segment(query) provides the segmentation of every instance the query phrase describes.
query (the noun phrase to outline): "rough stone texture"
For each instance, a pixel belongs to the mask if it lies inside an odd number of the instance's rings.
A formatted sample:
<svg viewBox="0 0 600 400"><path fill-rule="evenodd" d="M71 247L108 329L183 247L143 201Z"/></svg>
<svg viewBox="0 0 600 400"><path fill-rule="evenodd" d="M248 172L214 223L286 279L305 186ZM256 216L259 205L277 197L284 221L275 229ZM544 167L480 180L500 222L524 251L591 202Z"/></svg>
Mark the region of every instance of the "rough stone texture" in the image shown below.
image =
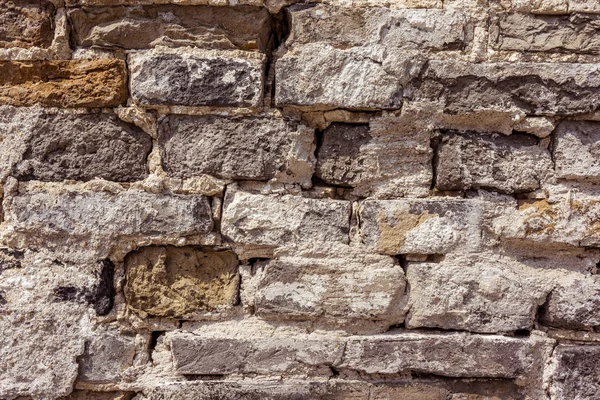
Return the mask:
<svg viewBox="0 0 600 400"><path fill-rule="evenodd" d="M311 243L318 244L322 242L335 243L348 243L349 223L351 211L351 203L346 201L323 199L313 199L290 195L276 196L268 196L253 194L233 189L229 189L226 194L223 207L222 224L222 232L235 246L239 246L238 253L252 257L268 256L273 248L293 243Z"/></svg>
<svg viewBox="0 0 600 400"><path fill-rule="evenodd" d="M511 206L501 209L501 213L494 218L490 223L493 234L502 240L525 242L546 246L555 244L560 245L585 246L595 247L600 245L600 201L596 198L590 198L582 196L575 197L565 196L550 202L545 199L524 201L517 206Z"/></svg>
<svg viewBox="0 0 600 400"><path fill-rule="evenodd" d="M415 99L434 103L446 113L464 115L485 110L512 114L551 115L579 114L596 111L600 106L600 71L595 64L583 64L521 63L517 65L503 62L474 64L463 62L431 60L421 77L421 82L417 84Z"/></svg>
<svg viewBox="0 0 600 400"><path fill-rule="evenodd" d="M7 144L7 155L16 158L13 162L7 161L7 170L0 175L10 174L20 180L61 181L67 179L87 181L97 177L115 181L131 181L143 179L148 175L146 159L152 147L152 138L138 128L120 121L114 114L49 114L37 109L31 110L6 109L0 121L0 136L3 144Z"/></svg>
<svg viewBox="0 0 600 400"><path fill-rule="evenodd" d="M79 366L78 380L85 382L96 382L100 383L111 382L117 382L121 380L126 369L132 366L135 355L135 345L134 341L135 337L130 333L121 334L120 332L109 331L95 333L93 337L85 343L84 353L78 358Z"/></svg>
<svg viewBox="0 0 600 400"><path fill-rule="evenodd" d="M600 123L594 122L564 121L556 128L553 154L556 167L556 173L558 178L565 179L600 182Z"/></svg>
<svg viewBox="0 0 600 400"><path fill-rule="evenodd" d="M238 372L249 373L272 373L285 374L307 372L311 370L328 369L327 365L338 364L343 355L344 345L343 341L338 339L308 339L300 340L294 337L284 338L269 337L248 339L208 338L191 334L177 334L170 339L175 367L179 373L197 375L230 374Z"/></svg>
<svg viewBox="0 0 600 400"><path fill-rule="evenodd" d="M15 233L34 236L76 235L81 237L92 236L101 236L108 237L134 235L172 234L183 235L209 233L213 226L207 197L195 195L155 195L133 190L119 193L100 192L60 193L56 194L49 191L34 190L5 199L4 209L6 222L10 224Z"/></svg>
<svg viewBox="0 0 600 400"><path fill-rule="evenodd" d="M450 330L466 330L485 333L506 332L521 330L531 330L539 306L543 304L554 283L531 268L512 260L488 254L479 256L469 255L445 260L440 263L408 263L407 278L410 289L409 311L405 325L410 328L440 328Z"/></svg>
<svg viewBox="0 0 600 400"><path fill-rule="evenodd" d="M482 188L507 193L529 192L540 188L541 181L545 179L553 167L549 151L537 145L537 139L531 135L514 134L508 137L497 135L492 136L482 135L478 133L462 134L452 132L442 134L442 141L438 148L437 156L435 185L437 189L451 191Z"/></svg>
<svg viewBox="0 0 600 400"><path fill-rule="evenodd" d="M575 275L562 277L558 282L548 299L542 310L541 318L544 323L551 326L568 329L582 329L600 326L600 282L597 276L585 276L578 274Z"/></svg>
<svg viewBox="0 0 600 400"><path fill-rule="evenodd" d="M238 261L234 252L190 247L170 247L146 247L129 254L125 258L126 280L124 292L127 303L132 309L152 316L180 318L189 317L201 311L215 311L232 307L237 301L237 290L239 283L239 276L237 272Z"/></svg>
<svg viewBox="0 0 600 400"><path fill-rule="evenodd" d="M145 105L172 105L226 107L257 107L261 104L263 89L263 71L265 63L264 56L248 52L234 51L201 51L185 53L163 49L163 52L144 52L132 54L129 58L129 65L131 76L132 97L137 103Z"/></svg>
<svg viewBox="0 0 600 400"><path fill-rule="evenodd" d="M54 5L50 2L42 2L35 0L5 0L0 3L0 47L4 48L17 47L49 47L53 38L54 24L53 20L55 9Z"/></svg>
<svg viewBox="0 0 600 400"><path fill-rule="evenodd" d="M386 8L368 8L338 7L330 5L319 5L306 9L297 6L291 7L291 35L285 44L293 46L319 42L329 43L335 47L363 46L376 43L392 48L397 47L406 48L440 50L455 50L465 48L469 39L466 14L454 10L418 9L393 10Z"/></svg>
<svg viewBox="0 0 600 400"><path fill-rule="evenodd" d="M600 1L594 0L118 0L0 0L0 400L189 400L193 399L256 400L573 400L599 398L600 288L600 73L599 52Z"/></svg>
<svg viewBox="0 0 600 400"><path fill-rule="evenodd" d="M533 343L525 339L496 336L467 335L458 333L425 335L412 333L396 333L392 335L377 337L352 336L347 338L318 335L296 334L292 336L263 336L266 331L249 339L229 337L224 333L217 338L210 333L179 333L172 335L170 339L173 357L178 372L191 375L233 374L238 372L272 374L304 373L309 366L316 372L331 365L338 370L362 372L369 374L392 374L412 371L427 374L433 374L452 377L475 377L514 378L525 375L531 366L533 358Z"/></svg>
<svg viewBox="0 0 600 400"><path fill-rule="evenodd" d="M195 175L206 174L226 179L257 180L272 180L276 182L292 183L296 182L305 187L310 187L314 166L314 156L315 146L314 131L303 125L278 119L268 118L224 118L216 116L185 116L171 115L162 120L159 127L159 142L163 167L169 175L182 178Z"/></svg>
<svg viewBox="0 0 600 400"><path fill-rule="evenodd" d="M481 221L485 207L481 200L465 200L445 199L443 200L395 200L381 201L367 200L362 203L359 210L361 224L360 229L362 241L370 248L379 253L392 255L403 254L445 254L449 252L464 250L477 250L481 244Z"/></svg>
<svg viewBox="0 0 600 400"><path fill-rule="evenodd" d="M556 349L553 356L555 365L555 369L551 378L552 382L550 392L553 400L574 399L592 399L600 396L600 382L598 381L600 353L600 348L596 346L570 345L559 345Z"/></svg>
<svg viewBox="0 0 600 400"><path fill-rule="evenodd" d="M600 41L598 37L600 26L600 19L597 15L573 14L556 16L552 15L534 15L522 13L501 13L497 18L491 29L491 41L494 48L499 50L545 52L561 52L598 54L600 50Z"/></svg>
<svg viewBox="0 0 600 400"><path fill-rule="evenodd" d="M408 371L454 377L479 377L514 378L527 373L533 358L531 343L523 339L498 336L467 335L458 333L425 335L421 334L408 333L367 339L361 338L350 338L347 343L343 362L339 366L340 370L346 368L370 374L376 373L391 374Z"/></svg>
<svg viewBox="0 0 600 400"><path fill-rule="evenodd" d="M332 124L323 132L322 140L317 153L316 176L326 184L354 188L355 195L381 198L411 196L423 197L429 194L432 178L430 136L427 130L408 128L399 121L391 118L382 118L371 121L370 125L354 124Z"/></svg>
<svg viewBox="0 0 600 400"><path fill-rule="evenodd" d="M258 279L254 308L257 316L271 320L320 320L328 324L349 326L355 330L366 321L381 321L381 329L386 330L389 326L403 323L405 311L404 295L406 287L404 273L401 267L392 257L364 254L365 249L339 246L317 255L314 251L295 251L259 265Z"/></svg>
<svg viewBox="0 0 600 400"><path fill-rule="evenodd" d="M338 49L327 43L312 43L300 47L294 51L287 53L276 62L276 92L275 101L277 106L294 106L318 109L344 108L353 109L400 109L403 102L403 86L419 74L423 61L407 56L400 51L387 53L384 47Z"/></svg>
<svg viewBox="0 0 600 400"><path fill-rule="evenodd" d="M86 331L90 329L89 318L93 310L87 301L65 300L54 295L59 287L90 287L96 283L96 268L92 265L77 265L62 263L54 260L54 255L2 250L18 261L4 268L0 274L0 290L3 300L0 304L0 333L4 339L0 342L0 368L3 372L0 381L0 398L11 399L20 396L30 396L34 398L54 398L70 394L78 372L77 357L83 354Z"/></svg>
<svg viewBox="0 0 600 400"><path fill-rule="evenodd" d="M113 59L97 59L93 60L30 61L0 61L0 105L28 106L37 105L49 107L116 107L125 103L127 98L127 73L124 61Z"/></svg>
<svg viewBox="0 0 600 400"><path fill-rule="evenodd" d="M254 50L259 49L264 52L268 49L270 42L270 19L268 11L263 8L242 6L237 7L180 6L178 5L158 5L154 6L120 7L86 7L70 11L69 15L74 31L75 42L79 46L117 47L127 49L142 49L151 48L157 45L174 46L193 46L207 48Z"/></svg>

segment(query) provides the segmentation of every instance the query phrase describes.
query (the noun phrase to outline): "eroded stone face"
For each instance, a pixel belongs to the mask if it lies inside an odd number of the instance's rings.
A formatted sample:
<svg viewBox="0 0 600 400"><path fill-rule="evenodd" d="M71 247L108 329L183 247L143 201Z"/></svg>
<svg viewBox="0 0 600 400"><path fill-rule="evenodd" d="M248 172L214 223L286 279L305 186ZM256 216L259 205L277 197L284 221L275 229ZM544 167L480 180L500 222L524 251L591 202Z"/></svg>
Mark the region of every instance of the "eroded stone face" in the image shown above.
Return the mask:
<svg viewBox="0 0 600 400"><path fill-rule="evenodd" d="M600 372L600 347L596 346L572 345L560 345L555 349L554 356L555 369L552 378L551 392L554 399L560 400L573 399L591 399L600 396L600 384L597 378Z"/></svg>
<svg viewBox="0 0 600 400"><path fill-rule="evenodd" d="M31 61L0 61L0 105L29 106L38 105L48 107L116 107L125 103L127 99L127 75L125 61L113 59L96 59L91 60Z"/></svg>
<svg viewBox="0 0 600 400"><path fill-rule="evenodd" d="M521 13L503 13L498 15L491 29L491 43L494 48L500 50L520 51L577 53L596 54L600 52L600 40L598 36L600 28L600 18L596 15L577 14L559 15L536 15Z"/></svg>
<svg viewBox="0 0 600 400"><path fill-rule="evenodd" d="M91 46L114 47L129 49L143 49L161 45L176 47L183 46L192 46L204 48L254 50L266 51L270 43L270 17L268 11L264 8L244 6L229 7L192 6L172 5L155 5L151 6L123 7L86 7L70 11L69 16L74 29L74 35L77 45L87 47Z"/></svg>
<svg viewBox="0 0 600 400"><path fill-rule="evenodd" d="M347 201L324 199L313 199L290 195L261 195L253 194L231 188L226 191L222 220L222 232L241 252L252 257L265 257L272 253L273 248L296 243L313 244L321 243L326 241L330 243L348 243L349 223L351 211L351 203Z"/></svg>
<svg viewBox="0 0 600 400"><path fill-rule="evenodd" d="M298 183L310 187L314 164L314 130L294 122L287 122L282 119L250 117L238 118L227 118L216 116L187 116L171 115L162 120L159 126L159 142L164 170L170 175L182 178L205 174L227 179L258 180Z"/></svg>
<svg viewBox="0 0 600 400"><path fill-rule="evenodd" d="M146 177L148 173L146 159L152 148L152 138L139 128L121 121L113 114L92 114L88 115L70 114L48 114L41 111L33 117L36 123L31 127L23 120L28 117L25 113L17 112L13 120L7 124L9 131L0 133L5 144L14 143L12 151L15 157L17 147L22 153L21 159L14 166L11 174L20 180L61 181L67 179L86 181L99 177L107 180L120 181L129 181L140 180Z"/></svg>
<svg viewBox="0 0 600 400"><path fill-rule="evenodd" d="M119 382L123 377L125 370L133 365L133 361L135 356L135 335L130 332L121 332L109 329L105 331L95 332L91 338L86 341L83 354L78 359L79 365L78 380L84 382L106 383L115 382Z"/></svg>
<svg viewBox="0 0 600 400"><path fill-rule="evenodd" d="M423 74L415 94L414 99L433 102L446 113L457 115L467 115L471 113L492 110L510 114L521 113L532 115L553 115L578 114L595 111L600 107L600 71L595 64L547 63L519 63L518 65L504 62L474 64L458 61L445 61L431 60Z"/></svg>
<svg viewBox="0 0 600 400"><path fill-rule="evenodd" d="M600 182L600 123L596 122L578 121L564 121L559 124L555 132L556 138L554 145L553 152L556 168L557 177L563 179L567 179L596 182Z"/></svg>
<svg viewBox="0 0 600 400"><path fill-rule="evenodd" d="M485 333L506 332L521 330L531 330L539 306L543 304L553 285L553 281L538 271L512 260L491 255L485 256L468 255L466 256L452 257L439 263L409 263L407 277L410 288L409 312L405 326L412 328L426 327L453 330L466 330Z"/></svg>
<svg viewBox="0 0 600 400"><path fill-rule="evenodd" d="M359 196L382 198L407 197L411 196L420 197L428 195L431 186L432 174L431 167L432 151L430 145L430 133L427 129L411 128L392 118L378 118L371 121L369 125L363 124L350 124L334 123L324 131L317 155L317 164L315 176L327 184L354 188L353 193Z"/></svg>
<svg viewBox="0 0 600 400"><path fill-rule="evenodd" d="M380 7L365 8L355 7L342 7L322 4L311 8L291 7L291 34L286 44L291 47L309 43L324 42L329 43L336 47L363 46L376 43L392 48L409 48L433 50L454 50L464 48L469 40L466 15L458 11L427 9L408 9L396 10Z"/></svg>
<svg viewBox="0 0 600 400"><path fill-rule="evenodd" d="M230 251L220 251L207 248L183 247L146 247L129 254L125 258L126 280L124 292L128 306L134 310L151 316L162 317L185 318L206 311L216 311L231 308L237 301L239 278L237 271L238 261L236 255Z"/></svg>
<svg viewBox="0 0 600 400"><path fill-rule="evenodd" d="M481 225L484 208L483 202L478 200L456 200L452 199L436 200L410 200L367 200L362 203L359 212L361 222L360 231L363 243L373 250L383 254L395 255L400 254L444 254L458 250L477 250L481 245Z"/></svg>
<svg viewBox="0 0 600 400"><path fill-rule="evenodd" d="M169 52L166 49L162 52L141 52L130 55L129 60L131 79L132 96L135 101L143 105L166 106L170 105L224 107L257 107L261 104L263 89L263 71L265 63L264 56L253 53L237 51L215 51L179 53L175 51Z"/></svg>
<svg viewBox="0 0 600 400"><path fill-rule="evenodd" d="M20 47L25 48L36 46L36 47L47 48L51 44L54 32L54 17L55 7L50 1L24 0L4 0L0 2L0 48Z"/></svg>
<svg viewBox="0 0 600 400"><path fill-rule="evenodd" d="M348 246L337 246L335 252L320 254L297 252L260 264L260 270L257 274L257 287L254 307L256 315L269 320L318 320L330 326L344 326L354 330L359 329L362 323L379 322L380 329L384 330L391 325L398 325L403 321L405 312L405 279L403 269L392 257L364 254L362 248L355 249Z"/></svg>
<svg viewBox="0 0 600 400"><path fill-rule="evenodd" d="M536 138L528 135L516 134L506 137L498 135L490 136L476 133L462 134L452 132L443 134L441 143L437 151L436 187L441 190L453 191L482 188L489 189L494 189L504 193L515 193L532 191L538 189L542 180L548 176L553 168L550 152L546 149L538 146Z"/></svg>
<svg viewBox="0 0 600 400"><path fill-rule="evenodd" d="M585 329L600 325L600 281L597 276L573 275L571 276L565 276L558 280L556 286L549 296L540 316L541 320L547 325L567 329Z"/></svg>

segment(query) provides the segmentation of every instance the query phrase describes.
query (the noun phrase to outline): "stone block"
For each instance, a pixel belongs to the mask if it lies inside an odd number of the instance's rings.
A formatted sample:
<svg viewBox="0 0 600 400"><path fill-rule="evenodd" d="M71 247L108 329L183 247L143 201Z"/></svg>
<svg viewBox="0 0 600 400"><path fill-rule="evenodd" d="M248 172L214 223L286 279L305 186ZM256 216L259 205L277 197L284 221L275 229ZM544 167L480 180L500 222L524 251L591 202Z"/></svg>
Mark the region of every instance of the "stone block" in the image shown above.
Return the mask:
<svg viewBox="0 0 600 400"><path fill-rule="evenodd" d="M490 189L509 194L534 191L540 188L541 182L550 175L553 170L553 163L548 150L538 146L536 137L522 134L514 134L508 137L496 135L486 135L475 133L458 133L450 132L442 135L442 141L438 147L435 185L439 190L454 191L473 189Z"/></svg>
<svg viewBox="0 0 600 400"><path fill-rule="evenodd" d="M124 105L128 97L126 65L124 61L115 59L96 59L90 60L30 61L0 61L0 105L29 106L38 105L48 107L116 107L120 105Z"/></svg>
<svg viewBox="0 0 600 400"><path fill-rule="evenodd" d="M557 178L595 182L600 182L600 123L596 122L578 121L564 121L559 124L555 132L555 140L553 148L553 154L555 162Z"/></svg>
<svg viewBox="0 0 600 400"><path fill-rule="evenodd" d="M206 174L226 179L255 180L288 183L299 183L306 187L310 187L315 162L314 158L315 144L314 130L297 123L274 118L248 117L191 116L171 115L164 118L159 124L159 142L163 167L168 174L180 178L188 178L195 175Z"/></svg>
<svg viewBox="0 0 600 400"><path fill-rule="evenodd" d="M198 247L168 247L145 247L129 254L125 257L126 281L124 289L125 298L129 307L138 312L154 317L189 318L206 311L216 311L230 309L237 301L238 296L239 276L237 272L238 262L236 255L230 251Z"/></svg>
<svg viewBox="0 0 600 400"><path fill-rule="evenodd" d="M435 199L377 200L364 200L359 209L360 223L360 233L363 243L371 249L382 254L394 255L403 254L444 254L456 251L473 251L481 248L481 228L484 209L484 202L480 200L472 200L444 198Z"/></svg>
<svg viewBox="0 0 600 400"><path fill-rule="evenodd" d="M35 0L5 0L0 3L0 48L4 48L19 47L24 48L35 47L46 48L50 46L54 35L54 19L55 6L51 1L42 2Z"/></svg>
<svg viewBox="0 0 600 400"><path fill-rule="evenodd" d="M227 51L191 50L181 51L163 48L158 50L134 53L129 56L129 66L131 74L130 84L134 101L142 105L159 106L194 106L217 107L258 107L262 104L263 86L263 72L266 60L264 55L240 51Z"/></svg>
<svg viewBox="0 0 600 400"><path fill-rule="evenodd" d="M555 350L553 356L554 369L551 379L550 394L552 400L583 399L593 399L600 396L600 381L597 379L600 374L600 346L592 346L561 344Z"/></svg>
<svg viewBox="0 0 600 400"><path fill-rule="evenodd" d="M71 10L69 16L73 29L73 36L77 45L81 47L97 46L102 47L114 47L126 49L147 49L159 45L174 47L189 46L204 48L254 50L267 51L270 45L271 36L270 27L271 21L268 11L264 8L244 6L232 7L221 7L157 4L158 5L118 7L84 7Z"/></svg>

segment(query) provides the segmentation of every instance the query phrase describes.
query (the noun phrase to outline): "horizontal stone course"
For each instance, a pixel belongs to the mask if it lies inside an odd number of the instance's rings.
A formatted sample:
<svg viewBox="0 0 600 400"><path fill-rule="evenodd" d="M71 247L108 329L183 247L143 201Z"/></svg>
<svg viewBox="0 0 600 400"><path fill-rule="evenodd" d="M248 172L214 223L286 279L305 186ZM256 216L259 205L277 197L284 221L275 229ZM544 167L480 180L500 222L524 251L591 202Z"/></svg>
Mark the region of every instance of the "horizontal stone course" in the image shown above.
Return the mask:
<svg viewBox="0 0 600 400"><path fill-rule="evenodd" d="M128 96L127 89L127 74L125 62L117 59L97 59L93 60L28 61L0 61L0 105L29 106L38 105L48 107L115 107L125 104Z"/></svg>
<svg viewBox="0 0 600 400"><path fill-rule="evenodd" d="M533 358L534 346L527 339L459 334L428 334L399 333L377 337L363 337L357 336L345 338L326 336L261 337L256 335L252 339L207 337L203 334L173 333L170 339L175 366L180 373L193 375L232 374L237 372L271 374L293 374L310 372L328 376L330 372L328 365L340 370L356 371L371 374L396 374L410 371L452 377L475 377L516 378L529 372Z"/></svg>

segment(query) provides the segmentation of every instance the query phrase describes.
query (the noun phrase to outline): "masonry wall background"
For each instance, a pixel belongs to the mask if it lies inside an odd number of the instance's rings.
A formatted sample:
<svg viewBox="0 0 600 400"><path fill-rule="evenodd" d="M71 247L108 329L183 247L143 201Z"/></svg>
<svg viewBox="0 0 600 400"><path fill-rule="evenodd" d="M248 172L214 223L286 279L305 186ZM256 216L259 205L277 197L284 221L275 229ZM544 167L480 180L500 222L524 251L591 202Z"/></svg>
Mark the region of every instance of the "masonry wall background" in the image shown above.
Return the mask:
<svg viewBox="0 0 600 400"><path fill-rule="evenodd" d="M294 4L294 0L0 0L0 399L157 400L178 399L300 399L411 400L599 399L600 393L600 155L600 3L594 0L335 0Z"/></svg>

